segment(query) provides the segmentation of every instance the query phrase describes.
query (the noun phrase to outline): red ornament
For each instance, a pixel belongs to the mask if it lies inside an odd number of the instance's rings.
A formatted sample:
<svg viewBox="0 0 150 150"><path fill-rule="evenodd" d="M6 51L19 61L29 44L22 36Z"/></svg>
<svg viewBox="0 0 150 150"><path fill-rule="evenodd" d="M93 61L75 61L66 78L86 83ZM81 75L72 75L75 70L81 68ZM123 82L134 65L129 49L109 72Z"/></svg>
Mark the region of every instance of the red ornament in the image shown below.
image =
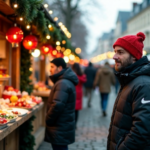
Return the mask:
<svg viewBox="0 0 150 150"><path fill-rule="evenodd" d="M26 49L31 50L36 48L38 43L38 39L34 36L33 35L29 35L25 37L23 41L23 45Z"/></svg>
<svg viewBox="0 0 150 150"><path fill-rule="evenodd" d="M63 58L64 56L62 52L57 52L56 57L59 58L59 57Z"/></svg>
<svg viewBox="0 0 150 150"><path fill-rule="evenodd" d="M12 43L13 47L16 43L18 46L19 42L21 42L23 39L23 31L18 27L12 27L7 31L6 35L6 39L11 43Z"/></svg>
<svg viewBox="0 0 150 150"><path fill-rule="evenodd" d="M56 49L54 49L49 53L53 56L51 57L56 57L58 52Z"/></svg>
<svg viewBox="0 0 150 150"><path fill-rule="evenodd" d="M41 48L41 50L43 54L47 54L51 52L53 49L53 47L52 46L48 44L44 44Z"/></svg>

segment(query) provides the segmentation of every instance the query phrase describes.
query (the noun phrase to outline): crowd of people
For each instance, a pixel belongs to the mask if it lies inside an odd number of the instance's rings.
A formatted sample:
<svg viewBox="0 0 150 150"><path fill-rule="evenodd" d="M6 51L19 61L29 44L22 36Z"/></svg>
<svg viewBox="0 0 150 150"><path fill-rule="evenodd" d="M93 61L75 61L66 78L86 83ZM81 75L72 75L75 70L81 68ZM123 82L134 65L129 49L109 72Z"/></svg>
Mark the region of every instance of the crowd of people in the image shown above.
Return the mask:
<svg viewBox="0 0 150 150"><path fill-rule="evenodd" d="M115 53L113 58L115 61L115 73L117 78L115 78L114 69L110 67L109 63L107 61L104 66L97 69L94 68L90 61L89 66L82 70L80 65L78 63L74 63L71 67L67 67L66 63L62 58L58 58L54 59L50 62L50 71L51 75L50 78L54 84L51 90L48 102L46 118L46 125L45 140L51 143L54 150L68 150L68 145L75 141L75 131L76 125L78 120L79 112L82 108L83 91L85 91L85 96L87 96L87 107L92 107L91 103L92 99L92 93L96 86L99 88L100 102L103 117L107 116L107 107L109 94L111 90L111 86L114 85L118 94L114 105L109 131L107 145L107 150L150 150L150 141L149 137L150 133L149 125L150 105L150 97L149 93L150 83L150 65L148 60L146 56L142 58L142 53L144 45L143 42L145 39L144 33L140 32L136 35L127 35L123 37L117 39L113 46ZM118 80L120 84L120 89L118 92Z"/></svg>

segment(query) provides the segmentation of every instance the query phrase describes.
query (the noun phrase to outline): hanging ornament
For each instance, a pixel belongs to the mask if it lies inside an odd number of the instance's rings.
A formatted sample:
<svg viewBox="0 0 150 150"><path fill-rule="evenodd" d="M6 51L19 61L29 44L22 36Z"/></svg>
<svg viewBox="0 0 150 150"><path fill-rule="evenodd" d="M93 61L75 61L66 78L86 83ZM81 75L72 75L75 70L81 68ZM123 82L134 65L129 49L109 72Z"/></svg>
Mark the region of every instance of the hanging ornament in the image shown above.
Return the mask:
<svg viewBox="0 0 150 150"><path fill-rule="evenodd" d="M38 43L38 39L34 36L33 35L29 35L25 37L23 41L23 45L26 49L31 50L36 48Z"/></svg>
<svg viewBox="0 0 150 150"><path fill-rule="evenodd" d="M53 47L52 46L48 44L44 44L41 48L41 50L43 54L47 54L51 52L53 49Z"/></svg>
<svg viewBox="0 0 150 150"><path fill-rule="evenodd" d="M62 52L57 52L56 57L59 58L59 57L63 58L64 56Z"/></svg>
<svg viewBox="0 0 150 150"><path fill-rule="evenodd" d="M53 49L50 53L52 57L56 57L56 56L58 52L56 49Z"/></svg>
<svg viewBox="0 0 150 150"><path fill-rule="evenodd" d="M18 27L12 27L7 31L6 35L6 39L11 43L12 43L12 47L18 47L19 43L23 40L23 31Z"/></svg>

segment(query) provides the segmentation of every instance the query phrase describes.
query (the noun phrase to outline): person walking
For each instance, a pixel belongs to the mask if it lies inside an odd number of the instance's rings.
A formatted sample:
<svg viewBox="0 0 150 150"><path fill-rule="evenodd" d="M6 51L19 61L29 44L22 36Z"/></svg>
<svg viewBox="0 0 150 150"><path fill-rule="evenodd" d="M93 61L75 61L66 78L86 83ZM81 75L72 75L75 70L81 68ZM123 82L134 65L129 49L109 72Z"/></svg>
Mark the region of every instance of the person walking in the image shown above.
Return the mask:
<svg viewBox="0 0 150 150"><path fill-rule="evenodd" d="M107 115L106 110L107 107L109 94L111 90L111 85L115 85L115 76L112 69L111 69L109 64L107 61L104 66L99 69L96 75L96 77L94 83L94 88L97 84L99 87L100 94L101 100L101 105L102 111L104 118Z"/></svg>
<svg viewBox="0 0 150 150"><path fill-rule="evenodd" d="M85 90L85 94L88 98L87 106L90 107L91 107L91 101L92 97L93 85L96 73L96 69L94 68L91 62L90 61L88 67L85 68L84 72L87 78L87 80L84 84Z"/></svg>
<svg viewBox="0 0 150 150"><path fill-rule="evenodd" d="M79 82L76 86L76 99L75 114L75 124L77 125L78 118L79 114L79 110L83 109L82 108L82 102L83 92L82 87L83 89L83 83L85 83L87 79L86 80L86 75L84 74L83 73L79 64L78 63L74 63L72 67L73 70L76 74L78 78Z"/></svg>
<svg viewBox="0 0 150 150"><path fill-rule="evenodd" d="M115 61L115 70L117 71L116 75L120 83L121 87L115 102L112 115L111 120L109 131L107 146L107 150L150 150L150 91L150 64L146 56L142 57L145 37L144 33L140 32L135 35L127 35L117 39L117 40L113 45L114 50L115 54L113 58Z"/></svg>
<svg viewBox="0 0 150 150"><path fill-rule="evenodd" d="M46 122L45 141L46 141L52 144L52 146L53 150L68 150L68 144L74 143L75 139L75 104L76 94L75 87L78 83L78 79L76 75L72 70L71 68L66 68L66 64L63 58L54 58L50 63L50 72L51 74L50 79L53 81L54 85L51 90L51 92L48 101L47 107Z"/></svg>

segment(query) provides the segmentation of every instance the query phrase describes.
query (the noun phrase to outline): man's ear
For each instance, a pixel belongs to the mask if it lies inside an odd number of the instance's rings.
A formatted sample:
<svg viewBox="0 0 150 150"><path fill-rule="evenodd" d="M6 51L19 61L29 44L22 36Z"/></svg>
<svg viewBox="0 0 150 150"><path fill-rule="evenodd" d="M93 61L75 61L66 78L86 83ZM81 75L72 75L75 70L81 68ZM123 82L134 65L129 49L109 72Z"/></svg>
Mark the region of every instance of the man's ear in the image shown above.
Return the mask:
<svg viewBox="0 0 150 150"><path fill-rule="evenodd" d="M133 56L133 61L136 62L138 60L134 57Z"/></svg>
<svg viewBox="0 0 150 150"><path fill-rule="evenodd" d="M58 69L60 71L64 70L63 69L62 66L59 66Z"/></svg>

